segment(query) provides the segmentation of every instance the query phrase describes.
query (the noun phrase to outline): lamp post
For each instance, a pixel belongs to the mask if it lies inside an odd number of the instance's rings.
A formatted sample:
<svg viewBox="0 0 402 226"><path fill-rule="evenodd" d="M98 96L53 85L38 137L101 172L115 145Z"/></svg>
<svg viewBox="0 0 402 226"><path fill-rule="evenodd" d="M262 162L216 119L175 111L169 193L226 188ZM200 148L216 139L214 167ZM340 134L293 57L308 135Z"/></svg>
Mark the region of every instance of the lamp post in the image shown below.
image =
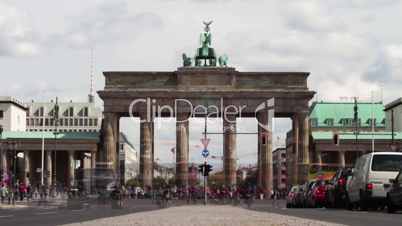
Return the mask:
<svg viewBox="0 0 402 226"><path fill-rule="evenodd" d="M54 126L55 126L54 133L54 171L54 181L53 179L54 185L54 189L56 189L57 185L57 147L57 137L58 133L57 128L58 130L59 116L59 112L58 97L56 97L56 100L53 112Z"/></svg>
<svg viewBox="0 0 402 226"><path fill-rule="evenodd" d="M2 164L5 164L5 162L3 162L3 155L6 153L3 153L3 145L2 140L3 128L1 124L0 127L0 149L1 161L0 159L1 163L0 176L1 180L0 182L3 181L4 178L3 177L5 173L4 171L3 173L3 169L6 167Z"/></svg>
<svg viewBox="0 0 402 226"><path fill-rule="evenodd" d="M17 155L16 151L17 147L17 142L15 142L11 141L10 143L9 141L9 150L13 150L14 151L13 160L13 170L11 182L12 189L12 203L15 204L15 200L16 186L17 166L16 168L17 160Z"/></svg>

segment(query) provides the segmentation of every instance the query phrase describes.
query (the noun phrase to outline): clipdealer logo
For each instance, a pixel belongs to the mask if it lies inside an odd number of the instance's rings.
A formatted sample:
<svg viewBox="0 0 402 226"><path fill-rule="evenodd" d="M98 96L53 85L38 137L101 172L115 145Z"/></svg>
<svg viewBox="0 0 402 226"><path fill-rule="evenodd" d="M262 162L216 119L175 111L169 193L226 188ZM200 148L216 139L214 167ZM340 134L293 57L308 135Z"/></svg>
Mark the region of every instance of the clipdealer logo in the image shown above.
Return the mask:
<svg viewBox="0 0 402 226"><path fill-rule="evenodd" d="M226 131L228 130L233 131L236 129L232 125L236 123L236 118L241 118L247 106L248 105L236 105L232 104L228 105L224 105L223 98L220 98L219 105L194 105L190 100L184 99L175 99L173 105L167 104L162 105L157 103L157 99L149 98L140 98L132 101L129 106L128 113L131 118L135 117L135 113L139 111L138 109L145 110L145 115L140 120L141 123L146 122L151 122L158 116L164 115L173 120L180 123L189 121L190 118L198 117L217 118L220 116L230 125L222 130ZM274 129L273 121L275 110L275 102L273 97L260 103L254 110L258 125L266 131L270 132ZM178 118L177 112L182 112L183 108L187 112L186 116ZM266 123L260 122L259 117L256 116L260 114L267 114L262 117L267 119Z"/></svg>

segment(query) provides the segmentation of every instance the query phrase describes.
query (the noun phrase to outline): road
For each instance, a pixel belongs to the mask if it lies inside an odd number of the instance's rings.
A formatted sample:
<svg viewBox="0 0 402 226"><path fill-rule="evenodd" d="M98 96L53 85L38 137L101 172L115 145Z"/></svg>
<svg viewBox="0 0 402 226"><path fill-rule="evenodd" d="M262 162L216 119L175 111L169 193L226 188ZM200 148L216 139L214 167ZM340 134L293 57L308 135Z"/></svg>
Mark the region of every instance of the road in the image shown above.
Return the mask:
<svg viewBox="0 0 402 226"><path fill-rule="evenodd" d="M62 205L32 206L28 208L14 209L0 209L0 225L11 226L27 225L32 226L37 226L58 225L70 223L76 223L101 218L117 216L135 213L145 211L150 211L159 209L160 208L149 200L130 200L124 209L111 209L109 205L98 205L100 204L91 205L87 208L79 209L69 209ZM274 208L270 201L255 201L251 207L251 209L256 211L273 213L335 223L353 226L402 226L402 213L390 214L383 212L350 211L344 210L319 208L321 209L286 209L284 201L278 201ZM244 204L240 208L247 208ZM175 205L183 205L184 203L177 204Z"/></svg>
<svg viewBox="0 0 402 226"><path fill-rule="evenodd" d="M100 218L111 217L135 213L145 211L149 211L158 209L160 208L149 200L130 200L126 207L123 209L113 209L108 205L92 205L87 208L77 209L70 209L62 205L32 206L28 208L12 209L0 209L0 225L3 226L21 226L25 225L30 226L44 226L59 225L71 223L76 223Z"/></svg>
<svg viewBox="0 0 402 226"><path fill-rule="evenodd" d="M353 226L402 226L402 214L401 212L394 214L389 214L384 211L353 211L338 209L312 208L295 208L289 209L285 208L285 201L282 200L277 202L277 206L273 207L272 203L269 201L260 202L256 202L252 205L251 209L259 211L274 213L285 215L293 216L303 218L312 219L335 223Z"/></svg>

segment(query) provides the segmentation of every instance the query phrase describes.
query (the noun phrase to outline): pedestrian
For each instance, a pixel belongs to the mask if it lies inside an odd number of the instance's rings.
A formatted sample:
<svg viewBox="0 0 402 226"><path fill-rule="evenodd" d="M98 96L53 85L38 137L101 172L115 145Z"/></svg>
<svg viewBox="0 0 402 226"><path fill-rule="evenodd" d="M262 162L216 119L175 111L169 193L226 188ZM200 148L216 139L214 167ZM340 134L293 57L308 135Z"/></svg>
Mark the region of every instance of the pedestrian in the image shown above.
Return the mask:
<svg viewBox="0 0 402 226"><path fill-rule="evenodd" d="M27 201L31 201L30 200L32 197L32 189L30 184L28 183L26 187L26 193Z"/></svg>
<svg viewBox="0 0 402 226"><path fill-rule="evenodd" d="M21 182L20 181L19 188L18 187L19 191L20 201L23 201L24 198L26 193L26 187L25 183Z"/></svg>
<svg viewBox="0 0 402 226"><path fill-rule="evenodd" d="M2 183L1 186L0 191L1 203L3 204L5 199L8 195L8 192L7 187L5 183Z"/></svg>
<svg viewBox="0 0 402 226"><path fill-rule="evenodd" d="M276 190L271 190L271 194L272 204L273 207L277 207L277 203L278 193Z"/></svg>

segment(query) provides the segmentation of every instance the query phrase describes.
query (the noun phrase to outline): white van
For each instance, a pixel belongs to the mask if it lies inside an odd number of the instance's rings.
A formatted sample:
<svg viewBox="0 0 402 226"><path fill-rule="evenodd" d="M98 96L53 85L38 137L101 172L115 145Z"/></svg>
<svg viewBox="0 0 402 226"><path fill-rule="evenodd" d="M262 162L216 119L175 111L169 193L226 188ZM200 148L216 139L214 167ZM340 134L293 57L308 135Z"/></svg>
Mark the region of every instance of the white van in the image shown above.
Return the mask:
<svg viewBox="0 0 402 226"><path fill-rule="evenodd" d="M391 187L389 180L395 178L402 166L402 153L392 152L375 152L373 153L366 154L358 158L352 172L352 177L348 183L347 190L350 204L357 207L358 205L363 211L370 207L376 208L380 205L385 205L386 197L388 191Z"/></svg>

